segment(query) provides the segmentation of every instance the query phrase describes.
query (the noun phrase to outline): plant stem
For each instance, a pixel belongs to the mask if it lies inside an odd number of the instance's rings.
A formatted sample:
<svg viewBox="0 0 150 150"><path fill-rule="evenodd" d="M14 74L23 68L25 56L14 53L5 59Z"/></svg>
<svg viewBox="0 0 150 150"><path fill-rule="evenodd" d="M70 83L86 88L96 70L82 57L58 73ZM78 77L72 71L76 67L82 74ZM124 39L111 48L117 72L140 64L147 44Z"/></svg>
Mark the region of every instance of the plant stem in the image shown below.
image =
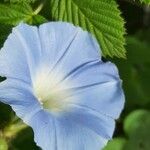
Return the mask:
<svg viewBox="0 0 150 150"><path fill-rule="evenodd" d="M46 0L43 0L40 5L36 8L33 14L34 15L40 14L39 13L43 8L45 4Z"/></svg>

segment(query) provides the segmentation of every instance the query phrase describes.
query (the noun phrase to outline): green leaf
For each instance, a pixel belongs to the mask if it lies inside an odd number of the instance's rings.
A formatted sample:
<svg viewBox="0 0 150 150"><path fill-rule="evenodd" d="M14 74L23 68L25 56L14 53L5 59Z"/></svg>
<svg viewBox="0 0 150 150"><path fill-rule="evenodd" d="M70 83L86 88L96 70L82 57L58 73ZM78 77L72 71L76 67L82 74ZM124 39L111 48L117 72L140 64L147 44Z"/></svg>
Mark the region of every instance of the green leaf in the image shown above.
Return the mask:
<svg viewBox="0 0 150 150"><path fill-rule="evenodd" d="M107 145L103 150L123 150L124 147L126 143L126 140L123 138L114 138L113 140L109 141Z"/></svg>
<svg viewBox="0 0 150 150"><path fill-rule="evenodd" d="M20 21L26 22L30 24L32 24L35 22L35 18L34 20L35 16L37 21L38 19L38 24L40 19L41 23L43 23L44 17L41 16L37 14L38 12L37 10L33 11L32 7L29 4L25 3L19 3L15 4L11 4L3 5L5 4L0 4L0 22L3 24L16 25L20 22L22 22Z"/></svg>
<svg viewBox="0 0 150 150"><path fill-rule="evenodd" d="M6 2L15 3L33 3L37 0L5 0Z"/></svg>
<svg viewBox="0 0 150 150"><path fill-rule="evenodd" d="M47 19L40 15L37 15L33 16L32 20L32 24L39 25L42 23L48 22L47 21Z"/></svg>
<svg viewBox="0 0 150 150"><path fill-rule="evenodd" d="M150 0L140 0L141 3L150 4Z"/></svg>
<svg viewBox="0 0 150 150"><path fill-rule="evenodd" d="M83 29L87 30L96 36L96 37L100 44L104 56L108 55L110 56L125 57L125 50L124 48L125 40L123 35L125 34L124 23L123 19L120 15L120 10L119 12L118 6L115 0L51 0L52 19L55 20L65 21L70 22L77 26L81 26Z"/></svg>
<svg viewBox="0 0 150 150"><path fill-rule="evenodd" d="M139 129L141 128L144 129L146 128L146 125L149 125L150 128L150 112L146 110L136 110L131 113L125 118L124 127L125 132L130 136L133 136L131 135L138 131L140 133Z"/></svg>
<svg viewBox="0 0 150 150"><path fill-rule="evenodd" d="M139 150L149 150L150 146L150 129L149 131L150 123L150 111L144 110L136 110L127 116L124 123L124 129L129 138L128 144L127 142L125 149L126 148L128 150L134 150L132 149Z"/></svg>
<svg viewBox="0 0 150 150"><path fill-rule="evenodd" d="M150 62L150 53L149 46L150 46L147 42L139 40L139 39L133 36L128 36L127 41L127 47L126 45L127 53L128 62L129 60L130 62L135 64L136 63L141 63Z"/></svg>
<svg viewBox="0 0 150 150"><path fill-rule="evenodd" d="M31 19L32 9L29 5L26 4L22 5L24 4L19 4L3 5L1 3L0 8L0 22L4 24L16 25L17 24L21 21L25 21L26 22Z"/></svg>
<svg viewBox="0 0 150 150"><path fill-rule="evenodd" d="M121 77L123 80L124 89L126 97L126 111L130 111L138 107L146 108L150 108L150 103L149 99L150 95L149 88L150 90L150 68L150 59L149 42L148 42L142 37L136 34L135 36L131 36L127 37L127 44L126 48L127 52L127 60L115 60L115 62L117 65L119 69ZM145 32L143 33L144 37L146 34L144 34ZM139 38L139 36L140 37L140 41Z"/></svg>

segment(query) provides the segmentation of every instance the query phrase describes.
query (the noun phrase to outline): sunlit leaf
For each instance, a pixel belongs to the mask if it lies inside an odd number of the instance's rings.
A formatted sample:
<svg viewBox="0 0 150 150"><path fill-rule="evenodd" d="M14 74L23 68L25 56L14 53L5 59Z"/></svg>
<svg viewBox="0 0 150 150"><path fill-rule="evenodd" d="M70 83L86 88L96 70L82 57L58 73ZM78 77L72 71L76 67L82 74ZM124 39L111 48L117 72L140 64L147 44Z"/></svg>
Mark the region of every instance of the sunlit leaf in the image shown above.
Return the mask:
<svg viewBox="0 0 150 150"><path fill-rule="evenodd" d="M42 24L43 22L43 18L45 18L41 16L36 14L30 5L26 3L18 3L16 4L11 4L3 5L5 4L0 4L0 22L3 24L16 25L20 22L23 21L21 22L26 22L31 24L34 23L35 19L34 21L35 16L37 21L38 19L38 23L40 19ZM42 17L42 21L41 19Z"/></svg>
<svg viewBox="0 0 150 150"><path fill-rule="evenodd" d="M125 40L123 36L125 34L124 23L123 19L120 15L120 10L119 12L118 6L115 0L51 0L51 4L52 16L53 20L55 20L66 21L71 22L77 26L81 26L84 29L89 31L93 34L95 35L99 42L102 49L103 53L104 56L108 55L110 56L125 57L125 50L124 48Z"/></svg>

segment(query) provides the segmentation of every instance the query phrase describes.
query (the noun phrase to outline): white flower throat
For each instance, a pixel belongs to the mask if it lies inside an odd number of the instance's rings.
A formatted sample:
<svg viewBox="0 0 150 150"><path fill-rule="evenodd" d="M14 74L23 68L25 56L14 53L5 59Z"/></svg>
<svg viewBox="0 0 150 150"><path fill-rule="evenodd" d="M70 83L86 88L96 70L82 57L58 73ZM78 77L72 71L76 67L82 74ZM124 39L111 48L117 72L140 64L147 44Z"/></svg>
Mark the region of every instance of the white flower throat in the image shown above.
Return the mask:
<svg viewBox="0 0 150 150"><path fill-rule="evenodd" d="M58 112L63 111L67 109L68 109L68 105L71 100L71 98L68 98L68 95L72 93L70 92L72 91L68 90L66 83L65 85L60 84L60 82L62 78L59 73L59 76L53 73L49 73L45 70L44 70L40 72L39 72L36 77L33 84L34 91L37 98L45 110L46 109L47 109L52 112Z"/></svg>

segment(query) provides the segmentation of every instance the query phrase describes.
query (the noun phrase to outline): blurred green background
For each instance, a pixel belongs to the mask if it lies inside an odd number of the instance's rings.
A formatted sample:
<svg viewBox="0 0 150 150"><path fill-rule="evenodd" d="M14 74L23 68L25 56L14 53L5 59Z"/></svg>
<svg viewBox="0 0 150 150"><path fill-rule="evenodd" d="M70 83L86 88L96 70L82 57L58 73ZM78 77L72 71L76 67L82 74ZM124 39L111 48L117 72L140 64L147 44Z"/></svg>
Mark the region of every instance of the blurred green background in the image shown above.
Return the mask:
<svg viewBox="0 0 150 150"><path fill-rule="evenodd" d="M119 120L117 120L117 125L113 140L108 143L104 150L150 150L150 8L148 5L140 4L139 2L135 2L131 0L118 0L119 7L122 13L122 17L124 18L126 23L125 26L127 34L126 35L126 41L127 59L111 58L104 58L111 60L118 66L123 83L126 99L126 103L125 108ZM35 144L33 140L33 133L31 128L25 126L15 115L15 114L10 107L4 104L0 103L0 150L40 150ZM13 25L4 25L0 21L0 45L2 46L7 36L10 32ZM49 12L46 4L40 13L40 15L45 17L34 18L34 21L30 24L38 24L50 19ZM38 4L33 2L31 3L32 7L36 6ZM24 17L20 14L20 20ZM5 78L0 78L1 82ZM0 3L5 3L4 1L0 1ZM8 5L10 3L7 1Z"/></svg>

